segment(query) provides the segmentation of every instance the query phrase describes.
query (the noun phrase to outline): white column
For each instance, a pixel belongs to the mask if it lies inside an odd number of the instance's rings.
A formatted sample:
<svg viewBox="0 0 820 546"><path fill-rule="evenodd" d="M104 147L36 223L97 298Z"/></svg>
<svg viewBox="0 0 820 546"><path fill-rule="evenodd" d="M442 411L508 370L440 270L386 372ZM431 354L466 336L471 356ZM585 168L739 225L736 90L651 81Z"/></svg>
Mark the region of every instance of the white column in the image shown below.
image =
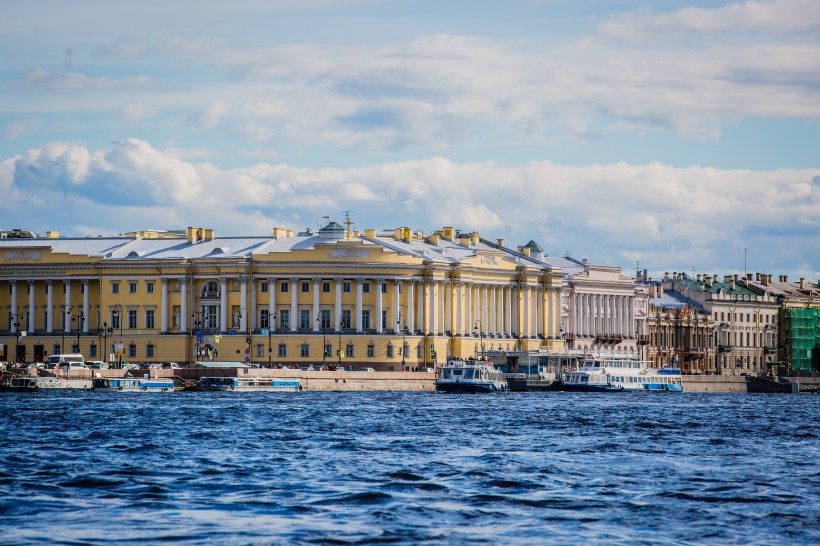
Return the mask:
<svg viewBox="0 0 820 546"><path fill-rule="evenodd" d="M497 285L495 289L496 299L496 331L499 337L504 337L504 290L503 286Z"/></svg>
<svg viewBox="0 0 820 546"><path fill-rule="evenodd" d="M520 301L520 288L518 284L514 287L512 287L512 299L511 297L512 305L512 329L513 337L516 338L521 334L520 325L519 309Z"/></svg>
<svg viewBox="0 0 820 546"><path fill-rule="evenodd" d="M248 333L248 316L249 312L247 302L247 290L248 276L241 276L240 279L240 331L244 333Z"/></svg>
<svg viewBox="0 0 820 546"><path fill-rule="evenodd" d="M341 328L342 304L342 278L335 278L335 308L334 312L335 314L335 332L340 332Z"/></svg>
<svg viewBox="0 0 820 546"><path fill-rule="evenodd" d="M418 325L414 322L416 317L415 312L415 293L414 288L416 284L414 280L410 280L407 284L407 300L408 322L409 327L414 334L418 329Z"/></svg>
<svg viewBox="0 0 820 546"><path fill-rule="evenodd" d="M457 314L455 330L454 334L462 336L464 335L464 304L463 297L464 284L461 280L456 285L456 312Z"/></svg>
<svg viewBox="0 0 820 546"><path fill-rule="evenodd" d="M523 321L522 336L528 339L531 335L531 311L530 288L529 286L523 286Z"/></svg>
<svg viewBox="0 0 820 546"><path fill-rule="evenodd" d="M181 290L181 305L180 328L180 332L186 332L187 330L188 299L187 294L187 277L183 277L179 279Z"/></svg>
<svg viewBox="0 0 820 546"><path fill-rule="evenodd" d="M50 334L53 333L53 280L47 280L46 284L48 292L47 299L47 315L46 332Z"/></svg>
<svg viewBox="0 0 820 546"><path fill-rule="evenodd" d="M72 280L64 280L65 290L65 303L64 307L62 311L63 317L62 315L63 328L66 333L71 333L72 331L70 316L71 302L71 296ZM61 346L61 351L65 350Z"/></svg>
<svg viewBox="0 0 820 546"><path fill-rule="evenodd" d="M547 288L547 299L546 304L548 308L547 313L547 322L546 329L545 338L551 339L555 337L554 332L554 303L555 293L553 288Z"/></svg>
<svg viewBox="0 0 820 546"><path fill-rule="evenodd" d="M496 326L496 301L495 286L491 285L487 288L488 304L488 334L493 336L497 333Z"/></svg>
<svg viewBox="0 0 820 546"><path fill-rule="evenodd" d="M375 319L376 333L381 335L383 332L383 325L382 321L383 309L383 300L382 285L384 282L384 280L379 278L376 281L376 315Z"/></svg>
<svg viewBox="0 0 820 546"><path fill-rule="evenodd" d="M227 297L227 278L223 277L219 277L220 287L220 320L219 331L225 332L228 328L228 320Z"/></svg>
<svg viewBox="0 0 820 546"><path fill-rule="evenodd" d="M481 322L481 330L485 335L488 331L489 324L488 313L488 289L487 285L482 285L481 288L480 302L481 308L480 318Z"/></svg>
<svg viewBox="0 0 820 546"><path fill-rule="evenodd" d="M506 326L505 330L508 337L513 337L512 332L512 320L513 300L512 296L513 292L512 286L507 286L505 292L505 298Z"/></svg>
<svg viewBox="0 0 820 546"><path fill-rule="evenodd" d="M544 313L545 309L545 296L543 287L539 285L533 289L535 302L535 337L543 336L546 340Z"/></svg>
<svg viewBox="0 0 820 546"><path fill-rule="evenodd" d="M164 277L160 278L161 286L161 304L160 313L161 333L167 333L168 329L168 311L167 313L168 305L168 279Z"/></svg>
<svg viewBox="0 0 820 546"><path fill-rule="evenodd" d="M437 320L438 316L437 307L437 301L438 283L435 281L431 281L429 298L430 310L428 314L429 318L430 335L435 335L437 332Z"/></svg>
<svg viewBox="0 0 820 546"><path fill-rule="evenodd" d="M404 324L401 324L401 319L403 318L406 325L406 317L400 317L400 304L401 280L395 279L393 283L394 292L393 305L393 319L392 321L394 332L399 333L404 328Z"/></svg>
<svg viewBox="0 0 820 546"><path fill-rule="evenodd" d="M464 334L469 335L472 333L475 323L473 308L473 295L474 285L471 281L465 284L466 295L465 312L466 316L465 321L466 322L464 330L465 330Z"/></svg>
<svg viewBox="0 0 820 546"><path fill-rule="evenodd" d="M314 278L313 287L313 315L312 319L313 325L313 331L316 332L320 331L321 322L320 309L320 278ZM323 355L324 353L324 347L323 349Z"/></svg>
<svg viewBox="0 0 820 546"><path fill-rule="evenodd" d="M90 316L90 296L88 286L89 282L86 278L81 281L83 289L83 315L85 319L83 322L83 333L89 334Z"/></svg>
<svg viewBox="0 0 820 546"><path fill-rule="evenodd" d="M634 297L628 297L628 321L629 335L634 335L632 333L636 331L636 327L634 313L634 301L635 301Z"/></svg>
<svg viewBox="0 0 820 546"><path fill-rule="evenodd" d="M248 313L249 319L249 331L253 331L256 330L258 319L256 312L257 310L256 299L258 288L256 278L249 278L249 283L251 287L249 309Z"/></svg>
<svg viewBox="0 0 820 546"><path fill-rule="evenodd" d="M18 329L17 325L19 322L18 312L17 293L17 280L11 280L9 281L11 288L11 312L13 316L10 318L11 322L9 328L12 334L16 334ZM14 360L16 360L16 353L14 356Z"/></svg>
<svg viewBox="0 0 820 546"><path fill-rule="evenodd" d="M29 312L28 329L30 334L34 333L36 329L35 295L36 281L31 280L28 281L29 291Z"/></svg>
<svg viewBox="0 0 820 546"><path fill-rule="evenodd" d="M363 299L363 278L358 278L355 280L356 284L356 305L354 313L354 316L356 332L362 332L362 321Z"/></svg>
<svg viewBox="0 0 820 546"><path fill-rule="evenodd" d="M438 331L442 334L447 330L447 323L446 318L448 313L446 311L446 293L447 295L446 281L442 280L438 288L439 292L438 297L439 295L439 321L438 323L439 327Z"/></svg>
<svg viewBox="0 0 820 546"><path fill-rule="evenodd" d="M290 331L295 333L298 329L298 300L297 302L298 294L298 279L292 277L290 280L291 308L290 315Z"/></svg>
<svg viewBox="0 0 820 546"><path fill-rule="evenodd" d="M269 297L268 306L269 328L270 332L276 332L276 321L275 316L276 314L275 299L277 279L269 276L268 281L268 291Z"/></svg>

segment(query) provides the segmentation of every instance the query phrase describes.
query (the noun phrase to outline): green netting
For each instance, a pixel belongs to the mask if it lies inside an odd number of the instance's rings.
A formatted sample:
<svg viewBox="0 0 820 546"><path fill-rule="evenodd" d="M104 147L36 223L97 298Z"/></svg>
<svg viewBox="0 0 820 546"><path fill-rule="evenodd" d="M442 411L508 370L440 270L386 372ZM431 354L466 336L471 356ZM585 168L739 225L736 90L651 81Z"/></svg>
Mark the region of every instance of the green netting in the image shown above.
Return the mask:
<svg viewBox="0 0 820 546"><path fill-rule="evenodd" d="M787 357L791 363L793 370L807 371L818 370L818 362L820 362L820 309L814 308L788 308L784 314L785 319L786 349Z"/></svg>

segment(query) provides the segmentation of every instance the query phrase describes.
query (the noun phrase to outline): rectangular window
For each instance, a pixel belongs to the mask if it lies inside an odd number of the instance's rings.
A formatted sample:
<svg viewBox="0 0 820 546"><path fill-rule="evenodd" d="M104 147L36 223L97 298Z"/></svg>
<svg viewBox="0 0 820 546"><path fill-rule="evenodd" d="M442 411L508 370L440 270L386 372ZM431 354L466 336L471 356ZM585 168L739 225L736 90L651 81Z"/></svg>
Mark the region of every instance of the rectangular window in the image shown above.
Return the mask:
<svg viewBox="0 0 820 546"><path fill-rule="evenodd" d="M387 309L382 311L381 324L383 329L387 329L388 327L388 313Z"/></svg>
<svg viewBox="0 0 820 546"><path fill-rule="evenodd" d="M137 349L135 344L131 343L128 347L128 356L131 357L136 357L137 355Z"/></svg>
<svg viewBox="0 0 820 546"><path fill-rule="evenodd" d="M417 357L420 361L423 357L423 353L422 352L423 350L421 345L417 345Z"/></svg>
<svg viewBox="0 0 820 546"><path fill-rule="evenodd" d="M81 283L80 288L80 293L83 294L85 293L85 283Z"/></svg>
<svg viewBox="0 0 820 546"><path fill-rule="evenodd" d="M304 329L311 329L311 313L309 309L300 309L300 317L299 328Z"/></svg>
<svg viewBox="0 0 820 546"><path fill-rule="evenodd" d="M49 291L49 286L51 286L47 283L45 284L44 285L44 294L47 295L48 295Z"/></svg>
<svg viewBox="0 0 820 546"><path fill-rule="evenodd" d="M369 293L370 291L370 283L368 282L364 282L362 285L362 292L365 293Z"/></svg>
<svg viewBox="0 0 820 546"><path fill-rule="evenodd" d="M280 291L281 293L285 293L289 292L289 285L288 281L282 281L280 284Z"/></svg>
<svg viewBox="0 0 820 546"><path fill-rule="evenodd" d="M324 357L328 357L331 356L332 352L332 346L331 344L327 344L324 348Z"/></svg>
<svg viewBox="0 0 820 546"><path fill-rule="evenodd" d="M286 344L279 344L278 347L278 356L281 357L286 357L287 353Z"/></svg>
<svg viewBox="0 0 820 546"><path fill-rule="evenodd" d="M387 292L387 283L381 283L381 292L386 294Z"/></svg>
<svg viewBox="0 0 820 546"><path fill-rule="evenodd" d="M351 329L351 320L352 316L351 314L351 310L347 309L343 309L341 315L341 328L347 329Z"/></svg>
<svg viewBox="0 0 820 546"><path fill-rule="evenodd" d="M146 310L145 315L145 319L146 329L155 329L155 310Z"/></svg>
<svg viewBox="0 0 820 546"><path fill-rule="evenodd" d="M260 328L265 329L270 328L270 321L269 323L270 315L268 309L261 309L260 312Z"/></svg>
<svg viewBox="0 0 820 546"><path fill-rule="evenodd" d="M305 343L304 343L300 345L300 356L303 357L308 357L310 356L309 351L309 344Z"/></svg>
<svg viewBox="0 0 820 546"><path fill-rule="evenodd" d="M154 292L154 282L148 281L146 283L146 293L149 294L153 294Z"/></svg>
<svg viewBox="0 0 820 546"><path fill-rule="evenodd" d="M128 284L129 293L134 295L137 291L137 283L131 280Z"/></svg>
<svg viewBox="0 0 820 546"><path fill-rule="evenodd" d="M31 284L27 284L26 289L26 293L28 296L31 292Z"/></svg>
<svg viewBox="0 0 820 546"><path fill-rule="evenodd" d="M310 283L307 281L303 281L301 284L301 291L302 293L306 293L310 292Z"/></svg>
<svg viewBox="0 0 820 546"><path fill-rule="evenodd" d="M285 329L289 327L289 310L284 309L279 311L279 328Z"/></svg>
<svg viewBox="0 0 820 546"><path fill-rule="evenodd" d="M325 293L330 293L331 291L331 283L326 281L325 280L322 284L322 292Z"/></svg>
<svg viewBox="0 0 820 546"><path fill-rule="evenodd" d="M351 283L349 282L343 282L343 292L346 293L350 293L351 291Z"/></svg>
<svg viewBox="0 0 820 546"><path fill-rule="evenodd" d="M262 281L260 285L260 292L263 293L267 293L268 291L268 282L264 281Z"/></svg>
<svg viewBox="0 0 820 546"><path fill-rule="evenodd" d="M255 355L257 358L262 357L264 357L264 345L262 344L256 344L255 349Z"/></svg>
<svg viewBox="0 0 820 546"><path fill-rule="evenodd" d="M370 329L371 327L371 321L370 310L362 310L361 315L362 325L362 329Z"/></svg>
<svg viewBox="0 0 820 546"><path fill-rule="evenodd" d="M112 294L119 294L119 282L112 282Z"/></svg>
<svg viewBox="0 0 820 546"><path fill-rule="evenodd" d="M388 345L387 348L387 356L388 358L392 358L394 355L394 349L393 345Z"/></svg>
<svg viewBox="0 0 820 546"><path fill-rule="evenodd" d="M137 310L128 310L128 329L134 329L138 328L138 321Z"/></svg>
<svg viewBox="0 0 820 546"><path fill-rule="evenodd" d="M112 314L111 319L111 325L113 329L119 329L120 327L120 318L121 320L120 314L116 311L115 310Z"/></svg>
<svg viewBox="0 0 820 546"><path fill-rule="evenodd" d="M373 344L368 344L367 349L367 357L372 358L375 356L375 349Z"/></svg>
<svg viewBox="0 0 820 546"><path fill-rule="evenodd" d="M146 347L146 357L149 358L153 358L154 356L155 346L152 344L147 344Z"/></svg>
<svg viewBox="0 0 820 546"><path fill-rule="evenodd" d="M331 310L327 309L322 309L320 312L320 328L327 329L332 327L331 320Z"/></svg>
<svg viewBox="0 0 820 546"><path fill-rule="evenodd" d="M354 357L354 346L351 344L347 344L346 347L346 357Z"/></svg>
<svg viewBox="0 0 820 546"><path fill-rule="evenodd" d="M89 347L89 356L93 358L97 356L97 345L92 343Z"/></svg>

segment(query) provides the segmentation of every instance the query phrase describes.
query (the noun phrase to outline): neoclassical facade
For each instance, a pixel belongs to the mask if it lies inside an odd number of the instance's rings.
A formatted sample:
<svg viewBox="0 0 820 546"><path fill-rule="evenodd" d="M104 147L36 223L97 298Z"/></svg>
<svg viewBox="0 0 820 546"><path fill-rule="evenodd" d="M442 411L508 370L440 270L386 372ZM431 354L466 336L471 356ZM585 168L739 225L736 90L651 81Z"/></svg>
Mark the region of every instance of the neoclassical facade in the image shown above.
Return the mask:
<svg viewBox="0 0 820 546"><path fill-rule="evenodd" d="M425 367L451 356L471 356L483 350L563 349L561 305L565 274L561 266L575 267L570 261L545 257L528 246L513 249L474 233L461 233L446 227L429 236L404 227L389 231L351 231L333 222L316 232L298 233L277 227L269 237L216 237L212 230L192 227L180 232L134 232L119 237L61 238L56 234L0 240L0 335L2 360L41 361L56 352L81 352L89 359L104 359L114 352L131 361L249 360L261 364L313 364L323 360L348 366L365 365L384 370Z"/></svg>

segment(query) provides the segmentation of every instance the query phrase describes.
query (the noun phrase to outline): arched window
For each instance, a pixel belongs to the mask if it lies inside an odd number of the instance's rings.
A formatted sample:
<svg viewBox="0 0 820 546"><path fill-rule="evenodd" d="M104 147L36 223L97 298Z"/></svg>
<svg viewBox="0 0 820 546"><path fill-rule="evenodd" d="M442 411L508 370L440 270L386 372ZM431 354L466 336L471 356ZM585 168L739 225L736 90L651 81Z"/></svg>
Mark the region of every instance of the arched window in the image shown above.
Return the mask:
<svg viewBox="0 0 820 546"><path fill-rule="evenodd" d="M203 298L216 298L220 296L220 292L219 285L216 281L209 281L203 285L201 296Z"/></svg>

